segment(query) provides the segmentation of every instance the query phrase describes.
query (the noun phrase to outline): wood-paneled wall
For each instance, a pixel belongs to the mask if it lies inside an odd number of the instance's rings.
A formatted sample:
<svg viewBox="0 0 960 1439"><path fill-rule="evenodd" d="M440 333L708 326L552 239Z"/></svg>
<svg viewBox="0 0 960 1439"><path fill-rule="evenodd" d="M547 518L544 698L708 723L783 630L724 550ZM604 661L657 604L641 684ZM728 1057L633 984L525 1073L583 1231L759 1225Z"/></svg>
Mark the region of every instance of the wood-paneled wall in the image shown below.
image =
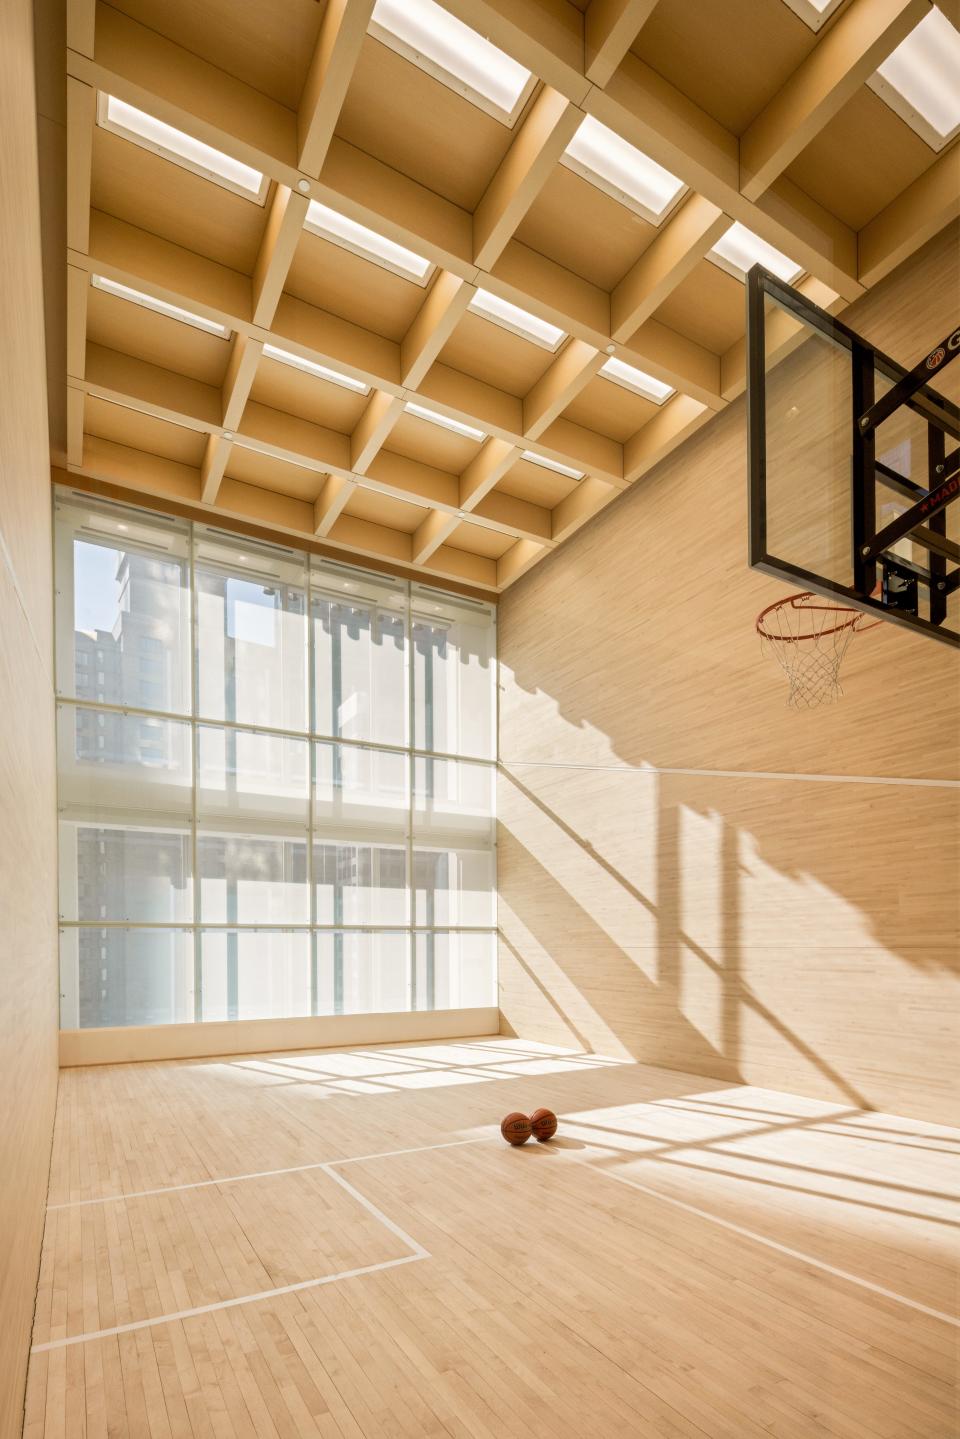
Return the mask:
<svg viewBox="0 0 960 1439"><path fill-rule="evenodd" d="M32 16L28 0L6 0L0 19L0 288L0 1439L12 1439L21 1432L23 1393L34 1308L57 1083L56 815L52 644L51 515L45 384Z"/></svg>
<svg viewBox="0 0 960 1439"><path fill-rule="evenodd" d="M745 413L740 400L503 596L499 626L501 681L499 868L503 1028L529 1038L574 1043L688 1071L956 1123L960 1073L960 665L956 650L885 624L855 640L844 663L842 700L805 713L785 708L786 683L772 658L761 656L753 619L788 588L747 567ZM894 357L912 364L955 322L960 308L960 243L955 225L844 316Z"/></svg>

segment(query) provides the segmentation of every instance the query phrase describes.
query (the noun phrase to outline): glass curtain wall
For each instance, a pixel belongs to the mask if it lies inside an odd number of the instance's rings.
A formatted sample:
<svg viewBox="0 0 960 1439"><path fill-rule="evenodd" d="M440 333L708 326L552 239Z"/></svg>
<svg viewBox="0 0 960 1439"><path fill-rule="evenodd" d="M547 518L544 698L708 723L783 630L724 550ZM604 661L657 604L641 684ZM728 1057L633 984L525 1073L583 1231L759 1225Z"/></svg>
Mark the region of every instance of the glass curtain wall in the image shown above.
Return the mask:
<svg viewBox="0 0 960 1439"><path fill-rule="evenodd" d="M492 606L277 546L64 490L57 492L55 535L60 846L61 1024L66 1028L469 1007L495 1004L495 612Z"/></svg>

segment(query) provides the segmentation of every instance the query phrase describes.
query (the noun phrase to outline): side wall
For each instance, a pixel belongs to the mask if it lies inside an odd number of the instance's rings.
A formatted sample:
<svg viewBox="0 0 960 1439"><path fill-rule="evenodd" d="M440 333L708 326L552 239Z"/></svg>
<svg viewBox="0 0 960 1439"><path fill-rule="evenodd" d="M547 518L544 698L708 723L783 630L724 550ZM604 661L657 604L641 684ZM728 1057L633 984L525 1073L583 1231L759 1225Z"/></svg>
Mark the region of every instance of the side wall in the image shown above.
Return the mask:
<svg viewBox="0 0 960 1439"><path fill-rule="evenodd" d="M0 1186L0 1439L19 1436L42 1232L57 1081L57 949L51 590L50 481L46 408L31 7L28 0L8 0L0 24L0 246L0 716Z"/></svg>
<svg viewBox="0 0 960 1439"><path fill-rule="evenodd" d="M855 640L844 663L842 702L804 713L785 708L785 684L772 659L761 657L752 621L786 587L747 568L745 416L743 400L732 405L569 543L505 593L500 609L501 694L499 836L502 1026L510 1033L637 1057L649 1063L957 1124L960 1070L958 899L960 808L960 661L955 650L887 624ZM901 361L915 362L955 320L960 284L955 226L846 314L848 321Z"/></svg>

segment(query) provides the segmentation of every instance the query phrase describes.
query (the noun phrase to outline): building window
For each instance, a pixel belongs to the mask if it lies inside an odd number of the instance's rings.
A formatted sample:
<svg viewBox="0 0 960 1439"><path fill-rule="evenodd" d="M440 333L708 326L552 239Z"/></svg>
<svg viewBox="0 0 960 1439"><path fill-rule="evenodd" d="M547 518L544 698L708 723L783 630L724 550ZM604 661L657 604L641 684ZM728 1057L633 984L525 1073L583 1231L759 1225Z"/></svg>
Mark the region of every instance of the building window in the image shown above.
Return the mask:
<svg viewBox="0 0 960 1439"><path fill-rule="evenodd" d="M59 490L56 501L57 666L59 735L62 1016L63 1028L486 1006L496 1004L494 817L496 650L493 606L209 528Z"/></svg>

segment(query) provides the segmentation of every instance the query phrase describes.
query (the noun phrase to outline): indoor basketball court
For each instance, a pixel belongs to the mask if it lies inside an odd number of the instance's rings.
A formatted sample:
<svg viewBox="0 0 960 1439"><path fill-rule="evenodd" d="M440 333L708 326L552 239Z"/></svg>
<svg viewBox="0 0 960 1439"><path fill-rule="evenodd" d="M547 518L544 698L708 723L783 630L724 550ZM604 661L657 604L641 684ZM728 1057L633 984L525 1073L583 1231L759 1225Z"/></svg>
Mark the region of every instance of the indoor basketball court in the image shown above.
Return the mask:
<svg viewBox="0 0 960 1439"><path fill-rule="evenodd" d="M3 338L0 401L0 1439L302 1439L959 1439L960 1114L960 13L954 0L217 0L150 0L12 1L0 22Z"/></svg>

